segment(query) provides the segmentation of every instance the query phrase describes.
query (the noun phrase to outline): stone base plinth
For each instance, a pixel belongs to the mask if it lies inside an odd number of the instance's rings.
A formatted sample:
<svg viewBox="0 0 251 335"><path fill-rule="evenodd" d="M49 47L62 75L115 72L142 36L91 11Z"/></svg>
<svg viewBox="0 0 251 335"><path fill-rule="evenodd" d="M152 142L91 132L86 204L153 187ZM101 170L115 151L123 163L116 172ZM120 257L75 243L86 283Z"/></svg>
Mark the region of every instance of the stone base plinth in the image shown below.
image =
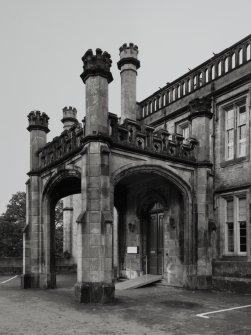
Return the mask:
<svg viewBox="0 0 251 335"><path fill-rule="evenodd" d="M75 284L75 298L77 302L82 303L99 303L103 304L112 302L114 301L114 297L115 289L114 283L107 283L101 282L95 283L87 282L83 282L79 283L79 282Z"/></svg>
<svg viewBox="0 0 251 335"><path fill-rule="evenodd" d="M211 289L212 287L212 276L206 275L198 275L197 278L197 289L203 290L204 289Z"/></svg>
<svg viewBox="0 0 251 335"><path fill-rule="evenodd" d="M212 276L204 275L189 275L187 279L187 281L184 287L194 290L195 289L204 290L211 289L212 287Z"/></svg>
<svg viewBox="0 0 251 335"><path fill-rule="evenodd" d="M25 289L33 287L30 285L32 285L31 283L32 279L31 276L32 278L31 274L22 274L21 277L21 288Z"/></svg>
<svg viewBox="0 0 251 335"><path fill-rule="evenodd" d="M56 274L54 273L44 274L46 273L41 273L35 274L37 273L29 273L27 274L22 274L21 277L21 288L27 289L30 288L55 288L56 286Z"/></svg>

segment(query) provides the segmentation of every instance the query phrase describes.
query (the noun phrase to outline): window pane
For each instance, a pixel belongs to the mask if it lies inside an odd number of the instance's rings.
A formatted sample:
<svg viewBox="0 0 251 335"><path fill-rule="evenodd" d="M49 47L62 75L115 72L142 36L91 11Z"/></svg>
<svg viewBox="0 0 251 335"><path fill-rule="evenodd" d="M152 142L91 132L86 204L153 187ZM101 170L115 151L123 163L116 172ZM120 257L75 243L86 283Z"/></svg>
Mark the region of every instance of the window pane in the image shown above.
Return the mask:
<svg viewBox="0 0 251 335"><path fill-rule="evenodd" d="M227 222L231 222L232 224L233 220L233 200L227 200Z"/></svg>
<svg viewBox="0 0 251 335"><path fill-rule="evenodd" d="M233 223L228 222L227 225L227 233L228 237L227 235L228 248L228 252L234 252L234 228Z"/></svg>
<svg viewBox="0 0 251 335"><path fill-rule="evenodd" d="M239 107L238 120L238 125L241 125L246 124L246 106L244 105L245 106L241 106Z"/></svg>
<svg viewBox="0 0 251 335"><path fill-rule="evenodd" d="M246 106L244 105L242 106L240 106L238 110L238 156L241 157L246 155Z"/></svg>
<svg viewBox="0 0 251 335"><path fill-rule="evenodd" d="M246 230L246 198L239 198L238 201L238 212L239 230L239 238L240 252L246 252L247 247L246 238L247 233Z"/></svg>
<svg viewBox="0 0 251 335"><path fill-rule="evenodd" d="M247 236L246 227L246 222L244 221L240 221L239 223L239 227L240 231L239 229L240 241L240 252L246 252L247 250L247 246L246 239L247 241L246 234Z"/></svg>
<svg viewBox="0 0 251 335"><path fill-rule="evenodd" d="M227 111L226 112L226 130L228 130L234 128L234 110L232 109Z"/></svg>
<svg viewBox="0 0 251 335"><path fill-rule="evenodd" d="M188 126L184 128L182 128L182 135L184 138L185 139L189 138L189 127Z"/></svg>
<svg viewBox="0 0 251 335"><path fill-rule="evenodd" d="M238 203L239 203L238 214L238 221L246 221L246 198L239 198Z"/></svg>
<svg viewBox="0 0 251 335"><path fill-rule="evenodd" d="M234 158L234 130L232 129L227 131L227 144L226 142L227 147L226 149L227 155L227 159L231 159Z"/></svg>

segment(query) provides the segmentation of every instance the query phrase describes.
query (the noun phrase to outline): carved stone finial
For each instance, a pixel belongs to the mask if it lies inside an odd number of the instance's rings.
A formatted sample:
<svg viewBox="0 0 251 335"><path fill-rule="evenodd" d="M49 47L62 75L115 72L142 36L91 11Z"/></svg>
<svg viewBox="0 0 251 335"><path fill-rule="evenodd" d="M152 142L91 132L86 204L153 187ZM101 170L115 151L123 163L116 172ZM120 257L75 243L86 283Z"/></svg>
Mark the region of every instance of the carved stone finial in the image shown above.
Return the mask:
<svg viewBox="0 0 251 335"><path fill-rule="evenodd" d="M133 44L134 43L129 43L129 45L126 44L128 43L124 43L119 49L120 53L120 60L117 64L119 70L121 70L121 67L125 64L134 64L137 70L140 66L140 61L137 59L138 55L138 46Z"/></svg>
<svg viewBox="0 0 251 335"><path fill-rule="evenodd" d="M110 71L110 69L112 62L111 57L109 53L105 51L103 53L101 49L97 48L96 51L96 55L94 55L92 50L91 49L87 50L87 51L82 58L83 64L83 68L84 70L80 77L81 77L84 83L85 83L87 79L91 76L98 76L98 75L106 78L109 84L113 79L113 77Z"/></svg>
<svg viewBox="0 0 251 335"><path fill-rule="evenodd" d="M209 98L204 97L202 98L197 98L193 100L189 103L190 113L190 114L189 118L192 119L195 117L202 116L206 116L210 118L212 117L211 108L211 99Z"/></svg>
<svg viewBox="0 0 251 335"><path fill-rule="evenodd" d="M42 113L39 111L34 111L36 110L32 111L28 114L29 127L28 125L27 129L28 131L37 130L41 130L47 133L49 132L48 126L48 122L49 118L46 113Z"/></svg>

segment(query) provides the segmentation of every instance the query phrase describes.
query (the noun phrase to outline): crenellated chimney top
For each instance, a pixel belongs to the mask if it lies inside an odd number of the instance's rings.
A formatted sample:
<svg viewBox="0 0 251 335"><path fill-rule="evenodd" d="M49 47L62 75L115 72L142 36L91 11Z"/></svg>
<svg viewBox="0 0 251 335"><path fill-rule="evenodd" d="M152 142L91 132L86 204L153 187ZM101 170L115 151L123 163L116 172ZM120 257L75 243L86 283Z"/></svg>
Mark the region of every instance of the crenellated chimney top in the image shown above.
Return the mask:
<svg viewBox="0 0 251 335"><path fill-rule="evenodd" d="M118 61L117 65L119 70L121 70L121 67L125 64L134 64L137 70L140 66L140 61L137 59L138 55L138 46L133 44L134 43L129 43L129 45L126 44L128 43L124 43L119 49L120 53L120 61Z"/></svg>
<svg viewBox="0 0 251 335"><path fill-rule="evenodd" d="M121 81L121 122L123 123L127 118L136 121L137 119L137 114L136 91L136 84L137 70L140 66L140 62L137 57L138 57L138 46L131 43L125 43L119 48L120 54L120 59L117 64L119 71L120 69Z"/></svg>
<svg viewBox="0 0 251 335"><path fill-rule="evenodd" d="M78 121L76 117L77 113L77 109L72 107L73 106L68 106L70 107L64 107L63 110L63 119L62 117L61 121L63 124L63 128L66 129L70 129L74 124L78 123Z"/></svg>
<svg viewBox="0 0 251 335"><path fill-rule="evenodd" d="M43 112L42 115L40 111L34 110L29 113L27 117L28 117L29 125L27 128L28 131L37 130L41 130L46 132L47 133L49 132L48 123L49 118L46 113Z"/></svg>
<svg viewBox="0 0 251 335"><path fill-rule="evenodd" d="M83 63L83 68L84 70L80 77L81 77L84 83L85 83L87 79L91 76L101 76L107 79L108 83L110 83L113 79L113 77L110 71L110 68L112 63L111 56L108 52L104 51L104 53L100 48L96 48L96 55L94 55L92 49L87 50L87 51L82 58Z"/></svg>

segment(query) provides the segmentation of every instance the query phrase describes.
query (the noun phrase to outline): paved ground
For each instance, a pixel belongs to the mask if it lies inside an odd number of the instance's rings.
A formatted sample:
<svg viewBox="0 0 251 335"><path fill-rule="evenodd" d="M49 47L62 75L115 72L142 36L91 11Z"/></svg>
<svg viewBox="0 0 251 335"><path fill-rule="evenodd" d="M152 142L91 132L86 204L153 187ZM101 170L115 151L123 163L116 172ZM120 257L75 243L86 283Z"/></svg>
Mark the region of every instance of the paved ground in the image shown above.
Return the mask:
<svg viewBox="0 0 251 335"><path fill-rule="evenodd" d="M74 276L62 276L58 277L58 288L53 290L23 290L19 288L20 278L18 277L6 283L1 283L11 277L0 276L0 315L0 335L29 335L44 334L49 335L74 334L106 334L113 335L138 334L142 335L147 334L180 334L191 335L219 334L226 335L232 334L245 335L251 335L251 307L210 314L208 319L195 316L198 314L240 306L251 305L251 295L243 295L230 293L193 291L165 287L157 285L143 288L116 292L116 302L110 305L80 305L75 303L73 295L73 285L76 280Z"/></svg>

